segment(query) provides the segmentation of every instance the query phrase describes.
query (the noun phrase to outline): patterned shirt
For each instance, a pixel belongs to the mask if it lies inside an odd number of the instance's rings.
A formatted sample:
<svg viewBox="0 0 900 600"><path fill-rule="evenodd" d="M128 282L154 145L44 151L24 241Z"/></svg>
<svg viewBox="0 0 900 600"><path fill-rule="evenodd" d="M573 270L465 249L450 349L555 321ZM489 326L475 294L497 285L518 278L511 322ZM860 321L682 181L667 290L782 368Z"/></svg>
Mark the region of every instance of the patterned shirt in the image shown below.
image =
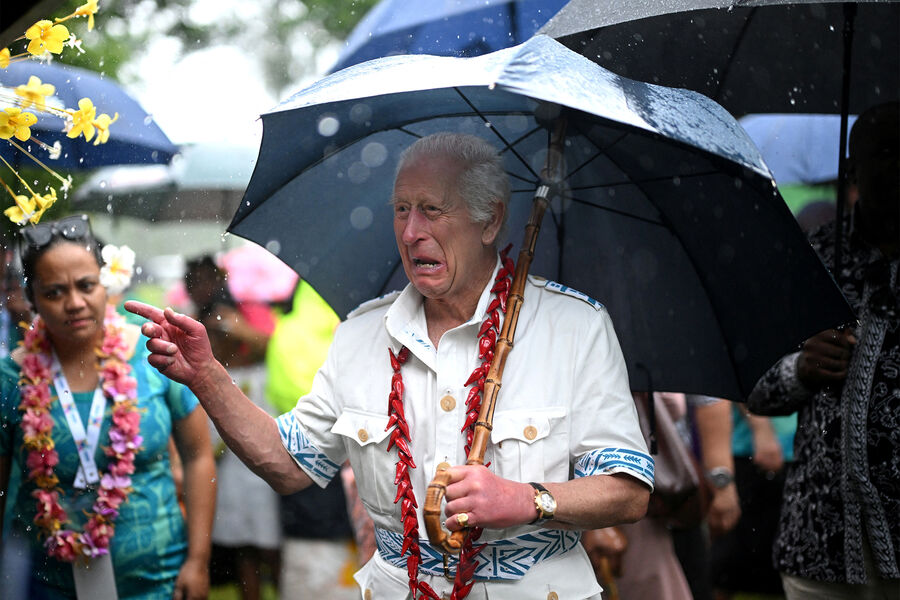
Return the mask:
<svg viewBox="0 0 900 600"><path fill-rule="evenodd" d="M842 242L843 266L838 282L859 319L854 331L858 340L842 390L809 391L799 382L796 372L799 352L786 356L763 376L749 398L750 410L762 414L788 414L798 410L798 427L795 439L795 461L787 477L779 529L773 550L776 567L789 574L825 582L866 583L863 555L864 534L868 538L875 567L882 578L900 579L900 376L900 317L898 313L898 257L888 258L857 235L850 224ZM827 266L833 264L835 225L830 222L809 238Z"/></svg>

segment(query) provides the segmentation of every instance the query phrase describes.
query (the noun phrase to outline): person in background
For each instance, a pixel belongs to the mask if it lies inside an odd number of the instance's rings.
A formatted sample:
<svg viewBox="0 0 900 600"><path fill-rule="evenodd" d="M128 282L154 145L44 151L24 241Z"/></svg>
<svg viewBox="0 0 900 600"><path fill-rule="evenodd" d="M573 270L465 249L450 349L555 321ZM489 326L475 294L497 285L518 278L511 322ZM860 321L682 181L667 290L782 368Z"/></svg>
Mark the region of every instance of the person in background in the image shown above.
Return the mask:
<svg viewBox="0 0 900 600"><path fill-rule="evenodd" d="M779 574L772 565L771 550L777 528L787 466L793 458L793 438L796 427L796 415L777 417L765 417L751 414L743 403L731 403L731 416L733 424L732 449L734 468L734 480L740 505L740 517L735 527L712 540L711 563L712 578L718 600L726 600L739 592L782 596L783 592Z"/></svg>
<svg viewBox="0 0 900 600"><path fill-rule="evenodd" d="M261 479L249 470L234 453L230 452L212 428L216 445L218 479L215 522L212 533L213 544L224 549L225 556L234 561L234 572L244 600L258 600L262 597L263 575L269 570L274 583L278 585L281 533L277 515L278 495ZM268 342L268 334L250 324L229 292L226 272L218 266L212 256L204 255L188 261L184 280L187 291L196 308L197 318L207 326L213 355L229 367L229 372L236 386L260 408L270 413L274 412L266 400L266 367L263 360Z"/></svg>
<svg viewBox="0 0 900 600"><path fill-rule="evenodd" d="M896 599L900 588L900 379L897 375L900 362L900 176L900 103L893 101L865 110L851 129L848 174L858 196L841 238L841 264L833 275L859 318L856 326L823 331L806 340L797 351L782 358L757 383L747 402L751 412L764 415L783 415L797 412L798 423L794 444L794 461L786 477L784 498L774 549L774 559L788 599ZM809 240L827 266L835 265L835 225L834 221L813 232Z"/></svg>
<svg viewBox="0 0 900 600"><path fill-rule="evenodd" d="M282 553L279 597L283 600L312 600L322 598L338 600L359 598L359 594L351 575L358 567L342 482L337 477L324 488L312 487L280 498L280 516L282 531ZM267 374L266 395L271 405L281 413L290 411L298 399L310 391L315 373L324 361L339 320L338 316L307 282L300 280L294 295L291 310L279 319L269 343L266 359Z"/></svg>
<svg viewBox="0 0 900 600"><path fill-rule="evenodd" d="M215 472L205 413L189 390L147 367L147 351L136 326L129 326L107 301L106 281L111 269L101 261L101 251L84 214L23 228L21 250L26 295L36 314L20 347L0 363L0 510L8 501L13 517L11 534L27 541L31 547L30 598L121 598L166 598L201 599L207 596ZM174 437L185 468L186 518L176 502L167 446L170 435ZM13 469L22 476L16 497L5 496Z"/></svg>
<svg viewBox="0 0 900 600"><path fill-rule="evenodd" d="M13 252L6 249L6 244L0 244L0 358L7 356L15 347L21 337L20 323L31 321L31 312L22 290L22 274L17 265L17 260Z"/></svg>

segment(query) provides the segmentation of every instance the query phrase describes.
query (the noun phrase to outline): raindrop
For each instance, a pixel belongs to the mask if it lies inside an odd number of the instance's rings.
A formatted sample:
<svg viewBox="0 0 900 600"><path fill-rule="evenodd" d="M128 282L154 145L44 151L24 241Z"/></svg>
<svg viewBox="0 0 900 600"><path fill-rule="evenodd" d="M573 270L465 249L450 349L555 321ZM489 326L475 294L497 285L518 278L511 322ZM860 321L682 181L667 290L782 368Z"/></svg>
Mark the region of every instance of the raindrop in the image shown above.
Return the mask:
<svg viewBox="0 0 900 600"><path fill-rule="evenodd" d="M359 206L351 211L350 218L350 222L352 227L357 230L364 230L371 226L374 219L373 211L369 207L363 206Z"/></svg>
<svg viewBox="0 0 900 600"><path fill-rule="evenodd" d="M506 127L509 131L518 133L523 132L528 128L528 119L523 115L510 115L505 120Z"/></svg>
<svg viewBox="0 0 900 600"><path fill-rule="evenodd" d="M361 158L364 165L370 168L375 168L380 166L386 161L388 154L386 147L382 144L378 142L371 142L365 145L361 153Z"/></svg>
<svg viewBox="0 0 900 600"><path fill-rule="evenodd" d="M107 182L106 180L102 180L99 185L99 186L101 189L105 189L107 186Z"/></svg>
<svg viewBox="0 0 900 600"><path fill-rule="evenodd" d="M372 110L368 104L360 103L352 107L349 112L349 117L354 123L363 124L372 116Z"/></svg>
<svg viewBox="0 0 900 600"><path fill-rule="evenodd" d="M321 118L318 123L318 133L324 137L330 137L336 134L340 127L340 123L338 119L333 116L328 115Z"/></svg>
<svg viewBox="0 0 900 600"><path fill-rule="evenodd" d="M735 178L734 181L734 187L737 189L742 189L743 185L743 180L739 178Z"/></svg>
<svg viewBox="0 0 900 600"><path fill-rule="evenodd" d="M149 125L151 124L153 119L151 115L148 114L144 119L144 121L143 119L144 125Z"/></svg>
<svg viewBox="0 0 900 600"><path fill-rule="evenodd" d="M350 166L347 171L347 175L351 182L357 184L361 184L368 180L370 174L370 170L366 165L361 162L357 161Z"/></svg>
<svg viewBox="0 0 900 600"><path fill-rule="evenodd" d="M367 278L370 283L377 283L381 277L379 273L376 271L369 271L367 275Z"/></svg>
<svg viewBox="0 0 900 600"><path fill-rule="evenodd" d="M677 176L674 176L672 182L675 187L680 186L681 182L681 178Z"/></svg>
<svg viewBox="0 0 900 600"><path fill-rule="evenodd" d="M265 244L265 248L271 253L277 256L281 253L281 245L279 241L274 239L269 241Z"/></svg>
<svg viewBox="0 0 900 600"><path fill-rule="evenodd" d="M222 319L221 315L217 315L216 318L219 321L223 320Z"/></svg>

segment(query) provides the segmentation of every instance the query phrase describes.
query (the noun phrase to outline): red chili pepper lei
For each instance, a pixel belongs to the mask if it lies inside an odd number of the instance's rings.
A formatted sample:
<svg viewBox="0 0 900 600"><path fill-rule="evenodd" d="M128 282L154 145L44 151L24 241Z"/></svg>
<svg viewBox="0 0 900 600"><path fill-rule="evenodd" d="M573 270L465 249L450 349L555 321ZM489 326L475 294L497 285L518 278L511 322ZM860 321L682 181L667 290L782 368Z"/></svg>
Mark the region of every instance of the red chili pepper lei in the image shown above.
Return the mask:
<svg viewBox="0 0 900 600"><path fill-rule="evenodd" d="M390 362L393 373L388 401L388 429L395 426L388 443L388 451L396 446L398 458L395 470L395 482L397 492L394 503L401 502L401 513L404 535L401 554L407 556L407 570L412 600L420 596L432 600L440 600L439 596L427 582L418 582L418 568L421 562L418 534L417 504L408 469L415 468L410 447L410 430L405 418L403 402L404 388L402 380L401 368L407 362L410 353L408 348L404 347L396 354L389 348ZM493 358L496 341L500 328L500 310L505 314L508 295L511 284L510 276L515 270L513 261L507 257L511 244L501 254L502 266L497 275L491 291L496 294L489 305L486 317L478 332L478 354L482 362L474 370L464 385L471 386L466 402L466 418L462 431L465 435L465 450L468 455L474 434L474 427L480 411L485 380ZM477 565L475 558L484 547L473 548L473 544L481 535L483 529L476 527L469 530L462 547L451 596L451 600L465 600L473 585L473 578Z"/></svg>

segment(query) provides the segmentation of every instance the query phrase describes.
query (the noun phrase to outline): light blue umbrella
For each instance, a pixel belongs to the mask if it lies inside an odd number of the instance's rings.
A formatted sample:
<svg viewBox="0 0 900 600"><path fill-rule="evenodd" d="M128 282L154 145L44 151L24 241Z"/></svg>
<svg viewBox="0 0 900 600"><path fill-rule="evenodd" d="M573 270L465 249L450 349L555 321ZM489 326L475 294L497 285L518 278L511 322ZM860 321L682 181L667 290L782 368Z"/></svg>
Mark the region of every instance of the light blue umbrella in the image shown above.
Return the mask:
<svg viewBox="0 0 900 600"><path fill-rule="evenodd" d="M535 250L532 270L583 292L607 305L622 345L634 389L668 389L741 399L775 360L811 334L852 319L852 313L785 206L758 151L738 123L723 108L697 93L637 82L617 76L543 35L518 46L474 58L395 56L356 65L314 83L263 116L263 140L254 173L229 230L269 249L306 279L341 316L361 302L402 284L402 271L392 229L391 187L399 152L419 137L442 130L480 135L498 147L514 185L509 215L513 241L519 241L537 189L549 185L551 200ZM550 131L564 129L562 180L545 182L539 175L548 156Z"/></svg>
<svg viewBox="0 0 900 600"><path fill-rule="evenodd" d="M812 185L837 181L838 175L840 123L840 114L753 114L741 118L739 122L757 146L779 186L795 184ZM849 117L848 126L852 128L856 115Z"/></svg>
<svg viewBox="0 0 900 600"><path fill-rule="evenodd" d="M448 56L476 56L518 44L529 38L565 4L565 0L420 0L412 4L407 0L381 0L352 31L332 71L336 71L371 59L400 54L426 54Z"/></svg>

